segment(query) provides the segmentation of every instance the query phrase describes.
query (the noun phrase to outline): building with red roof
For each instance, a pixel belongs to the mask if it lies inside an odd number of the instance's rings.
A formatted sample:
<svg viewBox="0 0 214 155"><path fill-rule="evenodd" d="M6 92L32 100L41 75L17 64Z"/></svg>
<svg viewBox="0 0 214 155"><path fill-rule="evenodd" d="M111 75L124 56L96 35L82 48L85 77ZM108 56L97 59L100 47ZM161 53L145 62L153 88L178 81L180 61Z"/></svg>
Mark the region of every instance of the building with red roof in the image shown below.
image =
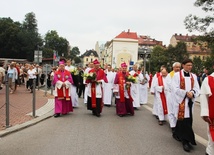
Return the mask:
<svg viewBox="0 0 214 155"><path fill-rule="evenodd" d="M138 35L137 32L131 32L128 28L128 31L123 31L116 36L110 41L106 42L104 50L101 50L100 52L100 56L105 64L112 64L112 67L119 67L122 62L126 62L128 64L136 63L140 61L138 60L142 61L142 59L141 55L145 52L145 48L150 49L157 45L163 46L162 43L162 41L158 41L154 39L152 39L148 36L142 35Z"/></svg>
<svg viewBox="0 0 214 155"><path fill-rule="evenodd" d="M173 46L176 46L178 42L182 42L186 43L187 51L189 54L189 56L192 60L195 57L200 57L203 61L208 56L210 56L211 51L208 47L207 49L207 42L197 41L193 39L195 39L199 36L193 35L187 35L189 34L184 35L175 33L171 38L170 40L170 44Z"/></svg>

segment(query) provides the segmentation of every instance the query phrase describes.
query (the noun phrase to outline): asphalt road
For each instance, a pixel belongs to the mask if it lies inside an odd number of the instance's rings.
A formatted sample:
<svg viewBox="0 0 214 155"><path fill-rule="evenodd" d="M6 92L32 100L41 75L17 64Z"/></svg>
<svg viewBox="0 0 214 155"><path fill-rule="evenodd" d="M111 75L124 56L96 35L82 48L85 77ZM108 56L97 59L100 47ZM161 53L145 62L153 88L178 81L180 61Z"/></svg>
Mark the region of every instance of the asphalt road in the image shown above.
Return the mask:
<svg viewBox="0 0 214 155"><path fill-rule="evenodd" d="M4 137L0 139L0 155L181 155L190 154L183 151L181 143L174 140L171 135L171 130L167 121L163 126L159 126L157 121L150 111L153 101L153 97L149 96L149 103L145 106L140 107L138 111L137 109L134 116L118 117L115 113L115 106L108 107L104 107L102 115L100 118L93 116L89 110L88 112L81 98L80 101L80 107L74 109L74 112L64 116L57 118L52 117L35 125ZM199 105L195 105L194 125L194 129L200 140L206 139L206 126L201 119L199 115ZM191 152L194 155L203 155L205 152L205 146L199 141Z"/></svg>

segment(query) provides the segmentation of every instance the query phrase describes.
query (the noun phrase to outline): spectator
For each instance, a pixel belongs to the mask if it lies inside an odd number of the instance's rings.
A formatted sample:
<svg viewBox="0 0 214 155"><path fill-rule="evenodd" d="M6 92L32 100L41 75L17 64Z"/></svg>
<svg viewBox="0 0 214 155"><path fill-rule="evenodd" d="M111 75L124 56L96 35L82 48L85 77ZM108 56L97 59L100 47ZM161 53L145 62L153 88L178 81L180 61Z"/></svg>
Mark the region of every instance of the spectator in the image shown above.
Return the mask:
<svg viewBox="0 0 214 155"><path fill-rule="evenodd" d="M208 76L208 72L209 72L208 68L204 68L202 76L202 82L205 78L206 77Z"/></svg>
<svg viewBox="0 0 214 155"><path fill-rule="evenodd" d="M10 92L11 94L14 93L15 87L15 79L16 81L18 77L18 73L14 65L14 63L11 63L10 65L7 73L8 77L8 84L11 91Z"/></svg>
<svg viewBox="0 0 214 155"><path fill-rule="evenodd" d="M2 89L2 85L4 80L5 74L5 69L3 67L3 63L0 63L0 91Z"/></svg>
<svg viewBox="0 0 214 155"><path fill-rule="evenodd" d="M78 77L78 97L80 98L83 93L83 98L84 98L85 84L83 82L83 78L84 70L80 67L78 67L78 72L79 70Z"/></svg>
<svg viewBox="0 0 214 155"><path fill-rule="evenodd" d="M32 65L31 65L27 73L28 73L29 81L29 85L31 90L31 94L33 91L33 80L36 79L36 71Z"/></svg>

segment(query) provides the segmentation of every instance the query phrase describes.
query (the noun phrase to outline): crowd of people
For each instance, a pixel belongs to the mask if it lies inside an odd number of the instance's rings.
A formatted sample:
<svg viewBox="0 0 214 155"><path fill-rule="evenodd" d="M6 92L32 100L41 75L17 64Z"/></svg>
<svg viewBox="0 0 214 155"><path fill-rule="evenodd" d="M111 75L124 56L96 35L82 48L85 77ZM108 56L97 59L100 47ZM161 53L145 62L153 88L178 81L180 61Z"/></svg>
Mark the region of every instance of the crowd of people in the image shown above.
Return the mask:
<svg viewBox="0 0 214 155"><path fill-rule="evenodd" d="M3 85L6 82L4 81L8 81L9 88L10 90L10 94L16 93L15 92L18 86L25 85L27 91L28 90L31 94L33 90L33 81L35 78L36 87L43 86L46 84L45 79L45 75L42 69L42 66L40 66L37 64L30 64L28 63L24 64L20 63L12 62L8 64L4 64L2 61L0 64L0 89L2 89Z"/></svg>
<svg viewBox="0 0 214 155"><path fill-rule="evenodd" d="M17 86L23 83L32 93L33 80L36 79L36 86L46 84L50 87L54 85L55 105L54 117L59 117L73 111L73 107L79 107L78 98L83 98L88 110L92 111L92 114L98 117L101 116L103 106L111 107L115 103L116 113L120 118L127 115L134 116L136 110L140 107L148 102L148 93L150 92L154 97L153 110L153 114L157 119L160 126L164 125L168 121L172 131L172 137L176 140L182 143L183 148L186 152L190 152L196 144L194 132L192 127L193 121L193 111L195 100L200 94L201 115L203 119L207 123L208 131L207 129L209 143L206 150L206 154L214 154L214 105L212 94L214 94L214 72L210 75L205 71L202 77L203 82L199 83L197 76L191 72L193 65L192 59L186 59L181 63L176 61L172 67L173 69L169 74L165 66L161 66L159 71L153 76L144 71L144 67L134 64L132 70L128 71L128 67L125 62L121 63L120 68L114 70L111 65L107 63L102 69L99 61L97 59L89 63L85 68L72 66L71 60L62 59L59 63L58 67L53 67L51 72L48 74L47 81L44 81L45 77L43 75L42 67L38 65L27 64L23 65L12 62L5 69L1 63L0 66L0 89L2 89L2 85L6 76L7 78L11 94L16 92Z"/></svg>

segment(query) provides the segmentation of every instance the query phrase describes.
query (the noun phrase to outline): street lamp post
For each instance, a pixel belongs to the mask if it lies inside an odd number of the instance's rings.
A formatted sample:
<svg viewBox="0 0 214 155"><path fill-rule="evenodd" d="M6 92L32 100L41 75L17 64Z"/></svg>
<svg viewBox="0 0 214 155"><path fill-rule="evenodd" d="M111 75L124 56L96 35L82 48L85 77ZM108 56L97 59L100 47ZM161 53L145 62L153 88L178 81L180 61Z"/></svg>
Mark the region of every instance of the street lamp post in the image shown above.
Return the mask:
<svg viewBox="0 0 214 155"><path fill-rule="evenodd" d="M146 59L149 58L150 58L151 54L150 56L151 50L152 49L145 47L143 47L139 49L140 53L141 53L140 56L142 58L143 58L144 74L143 72L144 76L146 72Z"/></svg>
<svg viewBox="0 0 214 155"><path fill-rule="evenodd" d="M103 64L103 69L105 64L103 63L105 63L104 60L105 62L104 58L102 58Z"/></svg>

